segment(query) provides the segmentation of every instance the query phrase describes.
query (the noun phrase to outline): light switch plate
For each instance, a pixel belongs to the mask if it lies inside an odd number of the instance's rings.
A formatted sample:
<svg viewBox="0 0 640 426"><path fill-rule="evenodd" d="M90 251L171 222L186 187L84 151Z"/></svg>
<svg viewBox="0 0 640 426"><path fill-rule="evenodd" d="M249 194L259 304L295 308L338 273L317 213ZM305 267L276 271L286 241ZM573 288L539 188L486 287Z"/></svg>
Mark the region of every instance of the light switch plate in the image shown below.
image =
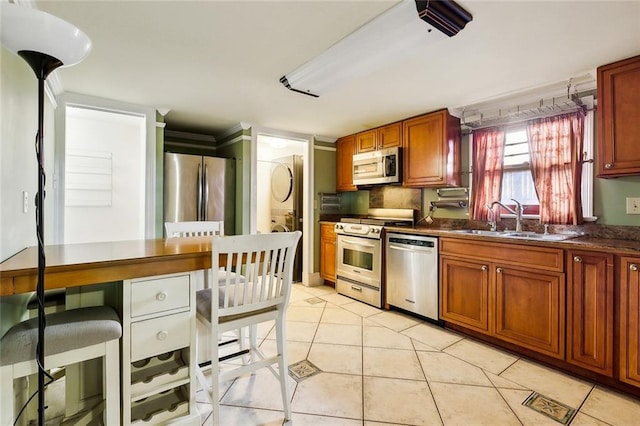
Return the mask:
<svg viewBox="0 0 640 426"><path fill-rule="evenodd" d="M626 213L629 214L639 214L640 216L640 197L627 197L626 200Z"/></svg>
<svg viewBox="0 0 640 426"><path fill-rule="evenodd" d="M27 213L28 211L28 193L27 191L23 191L22 196L23 194L23 201L22 199L23 209L23 213Z"/></svg>

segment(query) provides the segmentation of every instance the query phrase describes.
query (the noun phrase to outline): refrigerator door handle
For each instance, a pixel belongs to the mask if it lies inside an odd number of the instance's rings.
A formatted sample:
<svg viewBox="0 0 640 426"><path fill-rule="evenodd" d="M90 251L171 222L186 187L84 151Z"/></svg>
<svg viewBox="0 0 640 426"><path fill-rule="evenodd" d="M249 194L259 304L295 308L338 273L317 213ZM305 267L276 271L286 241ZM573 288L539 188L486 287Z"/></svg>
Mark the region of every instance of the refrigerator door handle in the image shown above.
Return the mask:
<svg viewBox="0 0 640 426"><path fill-rule="evenodd" d="M208 221L208 212L209 190L208 171L208 167L206 163L205 162L204 169L204 180L203 178L204 186L204 198L203 200L204 206L202 214L202 220L206 221L207 219Z"/></svg>
<svg viewBox="0 0 640 426"><path fill-rule="evenodd" d="M202 177L202 165L200 164L198 165L197 180L197 189L196 212L197 217L196 220L202 220L202 202L203 190L202 186L203 182Z"/></svg>

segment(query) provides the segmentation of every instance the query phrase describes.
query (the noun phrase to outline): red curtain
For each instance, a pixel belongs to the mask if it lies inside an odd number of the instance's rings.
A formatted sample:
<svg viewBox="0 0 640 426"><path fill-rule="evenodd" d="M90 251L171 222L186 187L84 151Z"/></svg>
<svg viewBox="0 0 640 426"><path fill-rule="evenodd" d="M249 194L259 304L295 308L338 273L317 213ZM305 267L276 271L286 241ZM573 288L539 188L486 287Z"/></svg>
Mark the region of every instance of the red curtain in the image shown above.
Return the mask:
<svg viewBox="0 0 640 426"><path fill-rule="evenodd" d="M488 209L485 205L501 199L504 145L505 139L505 131L501 128L488 128L474 131L472 135L473 139L473 154L472 197L471 204L473 220L487 220ZM496 214L495 220L499 220L499 214Z"/></svg>
<svg viewBox="0 0 640 426"><path fill-rule="evenodd" d="M584 118L581 112L576 112L552 117L539 119L529 122L527 128L533 180L540 204L540 219L541 223L562 224L578 224L582 222L581 183Z"/></svg>

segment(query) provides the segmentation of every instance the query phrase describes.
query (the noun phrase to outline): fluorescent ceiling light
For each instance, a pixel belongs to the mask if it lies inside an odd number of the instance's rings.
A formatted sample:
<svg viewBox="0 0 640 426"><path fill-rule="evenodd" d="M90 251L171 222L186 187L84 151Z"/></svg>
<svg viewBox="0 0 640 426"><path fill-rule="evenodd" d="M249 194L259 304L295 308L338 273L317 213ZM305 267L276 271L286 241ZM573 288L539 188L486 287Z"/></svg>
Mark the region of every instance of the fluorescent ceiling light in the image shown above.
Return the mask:
<svg viewBox="0 0 640 426"><path fill-rule="evenodd" d="M473 17L453 1L423 1L404 0L397 5L372 20L344 38L316 57L281 78L280 82L290 90L316 97L325 94L332 88L342 83L365 75L388 64L394 63L411 53L416 47L442 40L457 34Z"/></svg>

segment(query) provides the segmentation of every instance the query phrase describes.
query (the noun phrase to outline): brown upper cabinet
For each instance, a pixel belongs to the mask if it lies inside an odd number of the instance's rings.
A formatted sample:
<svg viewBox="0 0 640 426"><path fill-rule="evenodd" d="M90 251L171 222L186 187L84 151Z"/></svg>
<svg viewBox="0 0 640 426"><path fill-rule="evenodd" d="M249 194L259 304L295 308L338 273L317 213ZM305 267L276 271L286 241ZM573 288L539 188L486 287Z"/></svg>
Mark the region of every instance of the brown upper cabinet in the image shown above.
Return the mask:
<svg viewBox="0 0 640 426"><path fill-rule="evenodd" d="M437 187L460 186L460 157L461 129L459 119L450 115L447 110L443 109L439 111L403 121L403 185L407 187Z"/></svg>
<svg viewBox="0 0 640 426"><path fill-rule="evenodd" d="M395 147L402 147L402 122L398 122L356 134L356 153L360 153Z"/></svg>
<svg viewBox="0 0 640 426"><path fill-rule="evenodd" d="M599 67L597 71L598 105L597 111L598 143L598 177L606 178L633 175L640 175L640 120L640 65L640 56L627 59Z"/></svg>
<svg viewBox="0 0 640 426"><path fill-rule="evenodd" d="M338 139L336 142L336 191L356 191L357 187L353 183L353 156L355 152L356 135L350 135Z"/></svg>

